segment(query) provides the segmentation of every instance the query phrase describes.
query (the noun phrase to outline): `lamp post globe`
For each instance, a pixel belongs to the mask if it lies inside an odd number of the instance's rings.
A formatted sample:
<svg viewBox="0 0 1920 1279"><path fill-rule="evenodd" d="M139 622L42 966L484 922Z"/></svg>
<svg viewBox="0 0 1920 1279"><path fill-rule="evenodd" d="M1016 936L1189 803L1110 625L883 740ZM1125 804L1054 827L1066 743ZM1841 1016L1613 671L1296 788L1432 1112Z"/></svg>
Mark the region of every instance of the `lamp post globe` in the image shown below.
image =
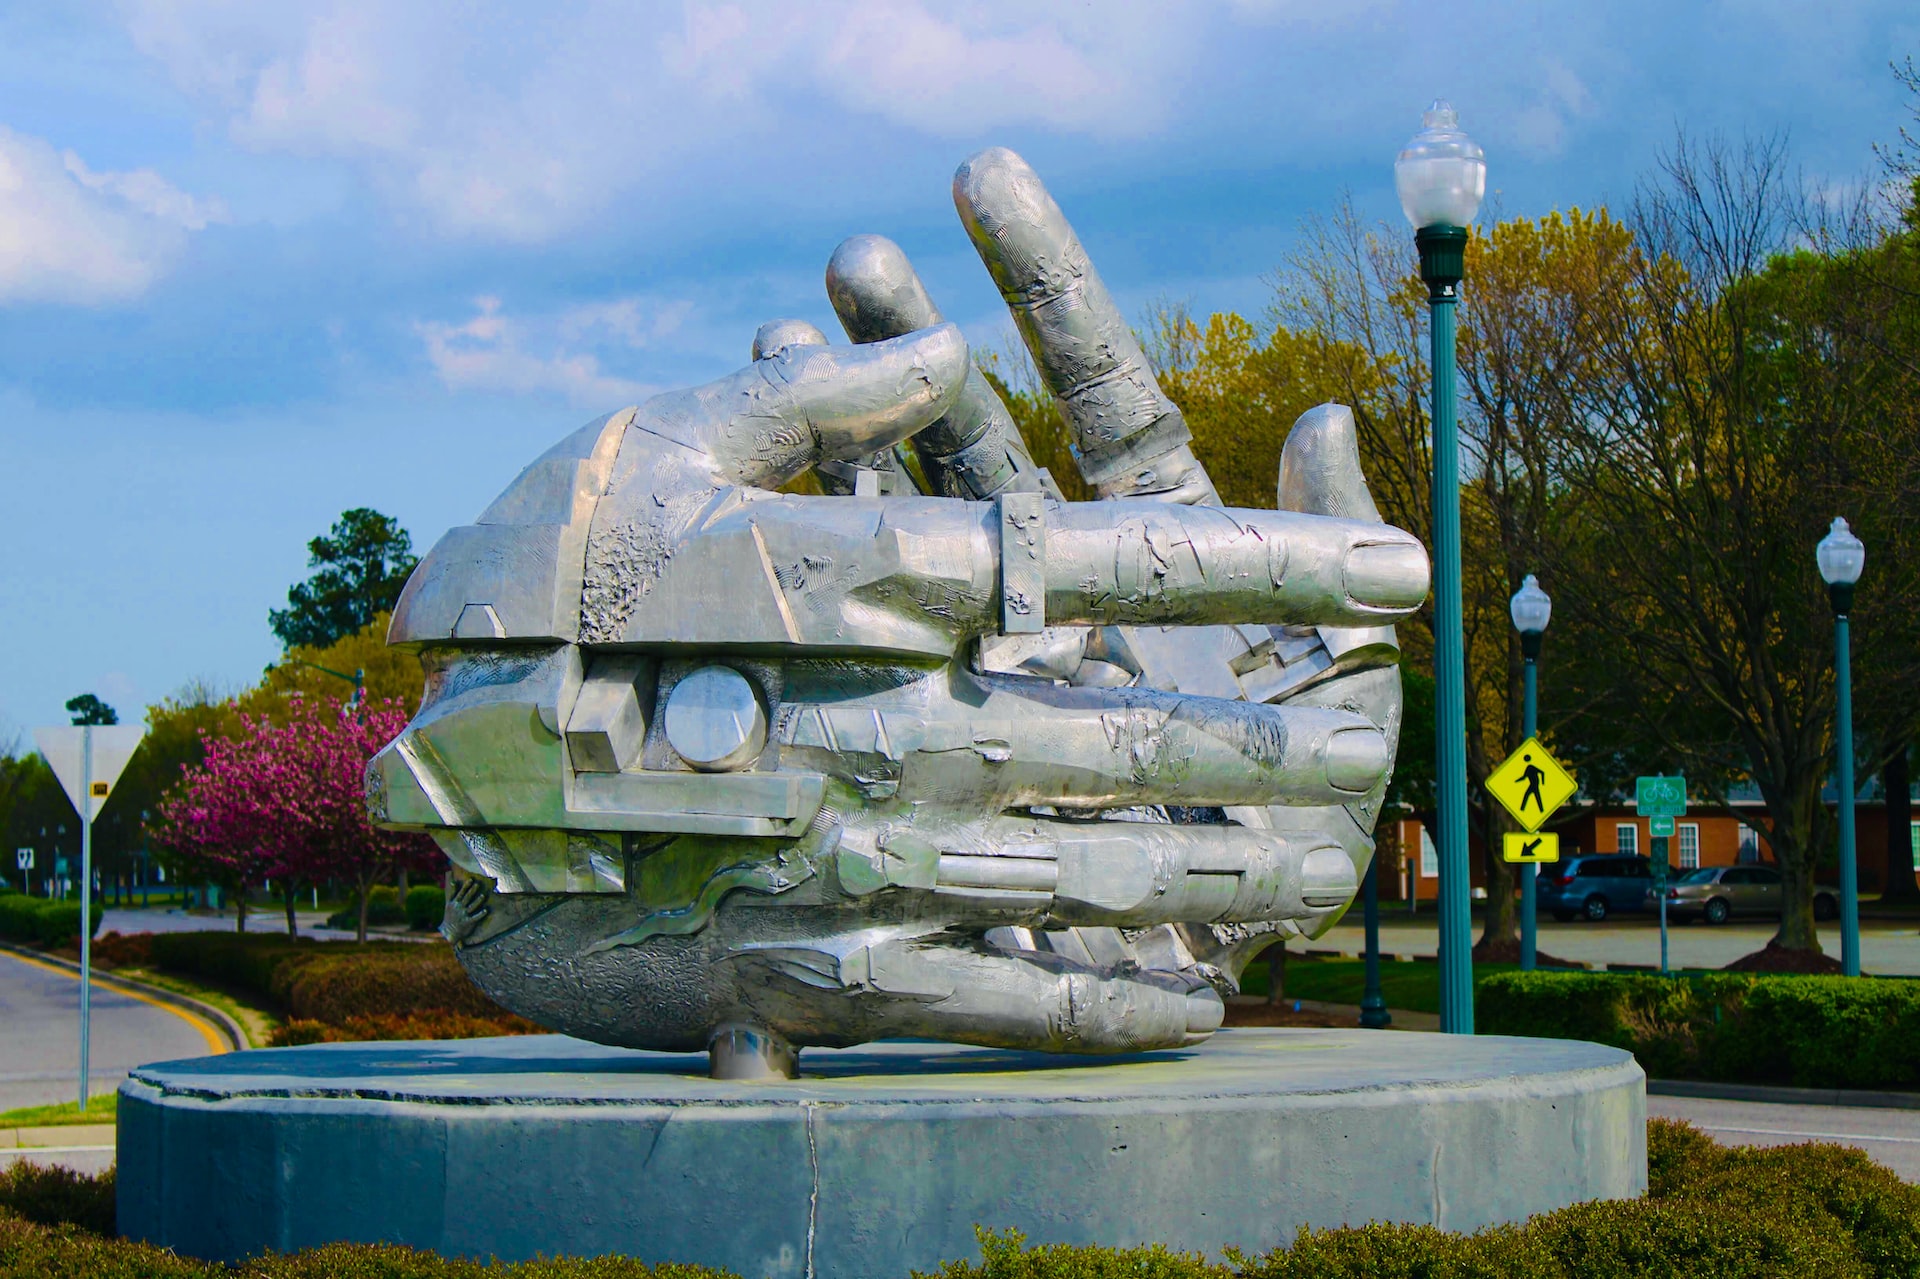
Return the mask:
<svg viewBox="0 0 1920 1279"><path fill-rule="evenodd" d="M1395 184L1404 212L1415 229L1421 276L1429 291L1432 384L1431 411L1433 471L1431 543L1433 556L1437 822L1435 841L1439 855L1439 938L1441 1029L1449 1033L1473 1033L1471 929L1466 779L1466 742L1455 354L1456 307L1470 224L1484 196L1486 175L1483 151L1459 128L1458 115L1447 102L1436 100L1423 116L1423 128L1401 150L1395 161Z"/></svg>
<svg viewBox="0 0 1920 1279"><path fill-rule="evenodd" d="M1827 534L1816 546L1816 559L1822 579L1828 586L1836 614L1843 615L1850 612L1853 589L1863 572L1866 546L1852 532L1845 518L1835 517Z"/></svg>
<svg viewBox="0 0 1920 1279"><path fill-rule="evenodd" d="M1835 618L1836 754L1843 973L1848 976L1860 976L1855 815L1856 796L1851 701L1849 616L1852 610L1855 587L1864 568L1865 547L1843 518L1835 517L1827 535L1816 546L1816 561L1822 578L1827 585Z"/></svg>
<svg viewBox="0 0 1920 1279"><path fill-rule="evenodd" d="M1540 587L1534 574L1524 576L1522 587L1510 598L1510 616L1522 640L1523 668L1523 741L1537 735L1537 673L1542 637L1551 617L1551 599ZM1536 916L1537 866L1529 862L1520 868L1521 900L1521 969L1532 972L1536 966L1537 921Z"/></svg>
<svg viewBox="0 0 1920 1279"><path fill-rule="evenodd" d="M1550 596L1539 586L1536 575L1529 574L1524 577L1522 587L1510 598L1510 616L1517 631L1524 635L1538 635L1544 632L1550 621L1552 604Z"/></svg>
<svg viewBox="0 0 1920 1279"><path fill-rule="evenodd" d="M1483 151L1459 128L1457 112L1445 100L1436 100L1423 115L1423 128L1402 148L1395 161L1395 185L1404 212L1416 231L1435 226L1462 227L1471 223L1485 195L1486 168Z"/></svg>

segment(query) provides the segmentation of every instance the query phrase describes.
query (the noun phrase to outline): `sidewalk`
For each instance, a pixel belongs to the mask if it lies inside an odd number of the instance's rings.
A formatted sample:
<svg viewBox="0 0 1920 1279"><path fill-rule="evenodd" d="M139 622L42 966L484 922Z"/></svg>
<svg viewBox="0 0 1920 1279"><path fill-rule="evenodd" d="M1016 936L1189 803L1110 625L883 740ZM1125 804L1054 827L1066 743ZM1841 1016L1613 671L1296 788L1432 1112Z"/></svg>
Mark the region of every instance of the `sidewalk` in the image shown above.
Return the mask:
<svg viewBox="0 0 1920 1279"><path fill-rule="evenodd" d="M0 1129L0 1168L25 1158L41 1164L61 1166L86 1174L96 1174L114 1165L116 1150L116 1125L106 1123Z"/></svg>

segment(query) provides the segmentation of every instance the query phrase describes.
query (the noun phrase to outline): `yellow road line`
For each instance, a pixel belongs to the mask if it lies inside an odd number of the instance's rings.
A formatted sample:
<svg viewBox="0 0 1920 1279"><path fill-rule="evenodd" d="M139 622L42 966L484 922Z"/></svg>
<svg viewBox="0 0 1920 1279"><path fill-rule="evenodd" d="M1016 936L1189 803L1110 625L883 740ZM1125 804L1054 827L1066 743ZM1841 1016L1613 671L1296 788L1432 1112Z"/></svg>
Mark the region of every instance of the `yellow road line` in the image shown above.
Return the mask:
<svg viewBox="0 0 1920 1279"><path fill-rule="evenodd" d="M160 1000L126 986L103 984L101 988L132 998L185 1020L201 1033L208 1046L210 1055L224 1054L231 1051L225 1036L206 1019L187 1009ZM0 951L2 955L33 967L79 980L79 974L63 967L32 959L11 951Z"/></svg>

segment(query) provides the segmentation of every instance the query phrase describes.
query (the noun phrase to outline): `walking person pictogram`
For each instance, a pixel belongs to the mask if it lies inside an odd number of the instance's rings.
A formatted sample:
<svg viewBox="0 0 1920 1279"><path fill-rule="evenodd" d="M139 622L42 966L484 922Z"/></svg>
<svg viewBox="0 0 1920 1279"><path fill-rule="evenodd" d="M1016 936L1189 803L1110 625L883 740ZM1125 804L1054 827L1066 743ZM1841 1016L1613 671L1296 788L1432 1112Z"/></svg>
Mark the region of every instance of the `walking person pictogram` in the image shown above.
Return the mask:
<svg viewBox="0 0 1920 1279"><path fill-rule="evenodd" d="M1526 789L1520 802L1519 809L1523 814L1529 800L1545 815L1545 808L1541 790L1541 786L1547 775L1544 770L1532 762L1532 755L1528 754L1522 757L1527 766L1521 774L1526 783Z"/></svg>

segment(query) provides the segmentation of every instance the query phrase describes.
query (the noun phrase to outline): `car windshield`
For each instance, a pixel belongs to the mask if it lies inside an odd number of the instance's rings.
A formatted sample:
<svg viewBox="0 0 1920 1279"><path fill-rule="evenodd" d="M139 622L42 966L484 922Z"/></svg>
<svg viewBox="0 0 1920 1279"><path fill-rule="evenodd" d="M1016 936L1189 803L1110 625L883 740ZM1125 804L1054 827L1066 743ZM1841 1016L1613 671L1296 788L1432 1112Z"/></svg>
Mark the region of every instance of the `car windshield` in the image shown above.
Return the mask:
<svg viewBox="0 0 1920 1279"><path fill-rule="evenodd" d="M1677 881L1682 884L1695 884L1713 882L1714 878L1718 872L1718 868L1698 868L1687 873Z"/></svg>

